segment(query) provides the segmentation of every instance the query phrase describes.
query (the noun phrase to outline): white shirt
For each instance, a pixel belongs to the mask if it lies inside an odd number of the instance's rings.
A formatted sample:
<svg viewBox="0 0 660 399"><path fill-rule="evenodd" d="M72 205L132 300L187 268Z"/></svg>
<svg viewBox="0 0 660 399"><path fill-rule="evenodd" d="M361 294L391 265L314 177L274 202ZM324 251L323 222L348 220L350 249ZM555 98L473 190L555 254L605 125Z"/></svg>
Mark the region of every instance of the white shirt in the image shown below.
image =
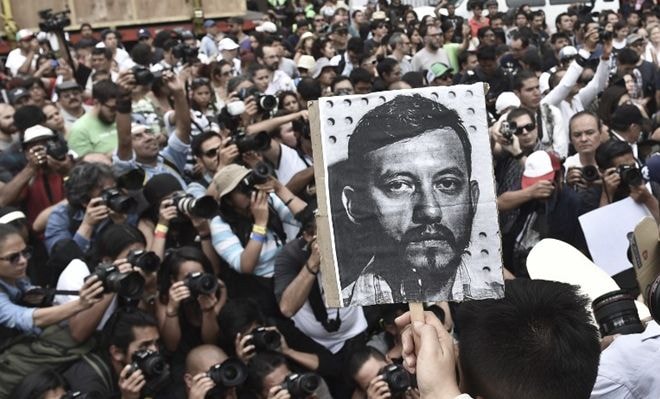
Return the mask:
<svg viewBox="0 0 660 399"><path fill-rule="evenodd" d="M20 49L17 48L9 52L5 65L11 71L12 75L16 76L20 67L24 64L27 59L26 55L23 55ZM37 57L33 57L33 65L34 63Z"/></svg>
<svg viewBox="0 0 660 399"><path fill-rule="evenodd" d="M84 283L85 278L91 274L86 263L79 259L73 259L66 267L59 277L56 288L58 290L67 290L76 291L80 290ZM117 296L115 295L110 303L96 329L101 330L111 315L114 313L118 306L117 300ZM78 296L70 295L56 295L54 299L54 304L64 304L80 298Z"/></svg>
<svg viewBox="0 0 660 399"><path fill-rule="evenodd" d="M296 87L292 79L284 72L280 70L276 70L273 74L272 79L264 93L266 94L275 95L280 92L285 91L292 91L296 92Z"/></svg>
<svg viewBox="0 0 660 399"><path fill-rule="evenodd" d="M647 399L660 397L660 326L652 320L643 333L637 334L621 335L601 354L597 379L591 394L591 399Z"/></svg>

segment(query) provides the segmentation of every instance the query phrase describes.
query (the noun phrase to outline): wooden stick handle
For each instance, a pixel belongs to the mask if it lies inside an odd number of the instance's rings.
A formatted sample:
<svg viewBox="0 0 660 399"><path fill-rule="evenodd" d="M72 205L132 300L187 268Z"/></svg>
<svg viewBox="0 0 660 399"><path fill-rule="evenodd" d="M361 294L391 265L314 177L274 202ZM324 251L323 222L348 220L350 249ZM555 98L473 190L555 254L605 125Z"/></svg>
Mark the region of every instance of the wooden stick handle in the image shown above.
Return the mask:
<svg viewBox="0 0 660 399"><path fill-rule="evenodd" d="M409 303L409 308L411 315L411 321L417 321L424 322L424 312L423 303L419 302L412 302L414 303Z"/></svg>

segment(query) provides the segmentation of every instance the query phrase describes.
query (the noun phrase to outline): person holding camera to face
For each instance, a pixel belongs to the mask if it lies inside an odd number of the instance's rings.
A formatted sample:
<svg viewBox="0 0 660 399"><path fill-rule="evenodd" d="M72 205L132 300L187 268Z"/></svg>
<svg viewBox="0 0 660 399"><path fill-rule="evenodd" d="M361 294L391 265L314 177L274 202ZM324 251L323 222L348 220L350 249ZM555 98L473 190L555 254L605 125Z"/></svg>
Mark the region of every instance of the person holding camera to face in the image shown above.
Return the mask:
<svg viewBox="0 0 660 399"><path fill-rule="evenodd" d="M90 255L85 259L73 259L61 273L57 282L57 290L68 291L79 290L92 275L103 277L104 291L101 300L88 309L69 319L69 330L75 341L84 342L91 338L95 331L102 329L112 314L121 306L136 305L142 300L145 286L155 286L156 272L160 265L160 259L152 252L146 252L146 240L138 228L125 224L112 224L103 231L99 240L95 242ZM54 303L63 304L75 300L75 295L57 295Z"/></svg>
<svg viewBox="0 0 660 399"><path fill-rule="evenodd" d="M120 172L140 168L144 169L147 180L157 174L170 173L179 179L182 187L187 186L182 176L190 146L190 133L191 129L190 114L183 83L172 71L163 71L161 78L173 94L176 117L176 131L169 137L166 148L160 150L156 133L151 126L132 123L131 114L131 94L136 84L144 84L136 78L136 74L132 71L127 71L120 74L118 84L122 91L117 102L117 126L118 144L117 149L113 156L113 164Z"/></svg>
<svg viewBox="0 0 660 399"><path fill-rule="evenodd" d="M214 183L220 208L220 215L211 220L212 243L220 257L237 273L251 276L237 276L237 284L243 283L262 288L250 295L256 295L266 314L279 314L273 293L272 279L276 255L286 242L299 228L294 216L306 207L306 203L294 195L280 182L272 176L272 171L267 165L262 163L253 170L234 164L221 168L214 178ZM246 296L247 292L237 286L236 295Z"/></svg>
<svg viewBox="0 0 660 399"><path fill-rule="evenodd" d="M188 399L238 399L237 390L241 388L247 377L247 368L241 361L231 358L221 349L214 345L200 345L189 352L185 364L186 368L184 377Z"/></svg>
<svg viewBox="0 0 660 399"><path fill-rule="evenodd" d="M605 206L629 196L636 202L647 207L656 221L660 221L660 212L657 198L651 192L645 184L641 171L638 167L638 162L633 154L633 148L626 142L615 140L610 140L601 144L596 151L595 157L598 164L603 181L603 186L600 201L600 206Z"/></svg>
<svg viewBox="0 0 660 399"><path fill-rule="evenodd" d="M363 398L370 399L383 399L387 398L410 399L420 399L420 394L412 377L404 367L400 364L395 364L390 361L379 351L372 347L366 346L354 352L350 358L348 365L348 373L358 386L357 391L353 394L353 399Z"/></svg>
<svg viewBox="0 0 660 399"><path fill-rule="evenodd" d="M82 392L97 391L105 398L138 399L144 397L159 397L159 392L164 393L171 383L169 366L159 351L160 343L160 336L156 320L152 315L136 309L119 309L110 318L103 329L98 351L88 353L66 370L63 375L73 390Z"/></svg>
<svg viewBox="0 0 660 399"><path fill-rule="evenodd" d="M111 223L137 225L138 216L134 211L136 203L132 198L125 195L117 186L115 178L110 167L105 164L81 162L73 168L65 185L66 197L67 201L56 205L49 217L45 233L45 244L52 258L55 250L59 247L67 245L68 240L72 240L77 246L77 251L84 253L88 251L100 232Z"/></svg>
<svg viewBox="0 0 660 399"><path fill-rule="evenodd" d="M240 156L240 152L234 140L230 137L225 137L213 131L207 131L194 136L191 141L191 150L201 171L201 178L200 178L189 183L186 192L197 198L207 195L207 190L211 185L215 173L223 167L233 163Z"/></svg>
<svg viewBox="0 0 660 399"><path fill-rule="evenodd" d="M26 106L19 113L25 115L29 112L31 120L29 128L22 129L22 147L27 163L24 168L5 184L0 182L0 206L14 205L20 203L24 204L29 225L33 223L41 211L61 201L64 197L64 179L74 164L68 153L68 147L65 141L52 130L39 123L45 122L45 117L40 108L33 106Z"/></svg>

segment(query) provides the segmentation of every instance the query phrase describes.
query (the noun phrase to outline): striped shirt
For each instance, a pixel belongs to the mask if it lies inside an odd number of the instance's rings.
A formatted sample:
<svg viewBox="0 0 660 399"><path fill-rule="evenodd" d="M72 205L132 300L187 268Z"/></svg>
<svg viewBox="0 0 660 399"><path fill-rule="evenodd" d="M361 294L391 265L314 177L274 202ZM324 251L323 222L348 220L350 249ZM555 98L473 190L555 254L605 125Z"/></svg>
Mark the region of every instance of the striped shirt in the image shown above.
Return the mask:
<svg viewBox="0 0 660 399"><path fill-rule="evenodd" d="M244 248L239 239L232 230L230 225L219 216L217 216L211 220L211 227L212 243L217 253L236 271L241 272L241 256ZM266 242L262 244L262 247L258 263L253 272L255 275L263 277L272 277L274 273L275 258L285 243L269 228L266 235ZM269 196L269 202L275 210L283 224L286 231L291 231L291 228L299 228L300 226L289 209L275 194L271 193ZM295 237L289 237L290 240Z"/></svg>

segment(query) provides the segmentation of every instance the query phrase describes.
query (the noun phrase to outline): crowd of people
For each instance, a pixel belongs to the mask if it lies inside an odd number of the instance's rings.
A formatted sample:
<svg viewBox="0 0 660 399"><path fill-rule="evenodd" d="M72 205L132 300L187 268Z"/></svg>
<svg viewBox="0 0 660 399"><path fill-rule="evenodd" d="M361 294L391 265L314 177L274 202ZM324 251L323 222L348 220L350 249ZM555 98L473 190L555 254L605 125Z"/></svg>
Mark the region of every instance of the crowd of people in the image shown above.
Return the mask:
<svg viewBox="0 0 660 399"><path fill-rule="evenodd" d="M269 0L269 11L257 22L235 17L221 21L205 20L201 36L185 30L138 29L136 43L122 43L119 31L82 25L76 40L54 44L47 34L21 29L3 67L4 102L0 103L0 398L311 398L434 398L650 398L660 396L657 363L660 327L650 320L644 332L614 339L599 336L585 298L567 284L529 279L526 261L532 247L545 237L562 240L590 256L578 216L630 197L660 222L660 187L643 171L660 149L660 9L650 0L621 0L620 8L594 14L586 5L571 5L553 21L528 5L502 11L495 0L469 0L470 17L457 16L453 2L440 1L433 14L421 16L399 0L369 0L363 8L338 0ZM506 288L504 299L427 304L423 321L412 321L405 304L328 309L323 299L315 215L317 204L308 103L323 97L474 83L487 82L486 108L494 166ZM635 296L640 290L624 276L616 281Z"/></svg>

